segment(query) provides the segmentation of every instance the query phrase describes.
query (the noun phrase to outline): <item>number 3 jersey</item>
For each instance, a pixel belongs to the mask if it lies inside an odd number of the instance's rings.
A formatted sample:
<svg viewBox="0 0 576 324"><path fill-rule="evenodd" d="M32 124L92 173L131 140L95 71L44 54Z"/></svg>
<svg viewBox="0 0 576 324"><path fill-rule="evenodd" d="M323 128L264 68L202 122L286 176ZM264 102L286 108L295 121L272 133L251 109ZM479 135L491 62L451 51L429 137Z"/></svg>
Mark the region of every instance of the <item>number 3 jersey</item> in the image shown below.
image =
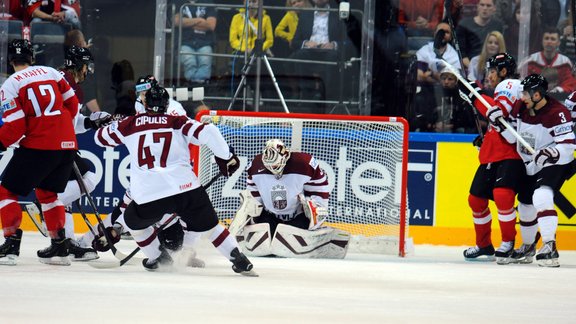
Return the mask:
<svg viewBox="0 0 576 324"><path fill-rule="evenodd" d="M200 184L190 165L189 143L197 145L206 144L218 158L229 159L231 155L227 143L214 125L201 123L184 116L145 113L139 115L127 117L97 130L95 134L95 142L101 146L117 146L123 144L127 147L130 157L130 191L134 200L139 204L145 203L171 196L198 188Z"/></svg>
<svg viewBox="0 0 576 324"><path fill-rule="evenodd" d="M0 94L2 117L4 124L0 129L0 141L5 148L26 136L19 142L20 146L33 149L48 150L72 150L77 149L77 144L73 121L78 111L78 101L72 89L60 72L50 67L42 66L31 66L11 75L4 83L0 89Z"/></svg>

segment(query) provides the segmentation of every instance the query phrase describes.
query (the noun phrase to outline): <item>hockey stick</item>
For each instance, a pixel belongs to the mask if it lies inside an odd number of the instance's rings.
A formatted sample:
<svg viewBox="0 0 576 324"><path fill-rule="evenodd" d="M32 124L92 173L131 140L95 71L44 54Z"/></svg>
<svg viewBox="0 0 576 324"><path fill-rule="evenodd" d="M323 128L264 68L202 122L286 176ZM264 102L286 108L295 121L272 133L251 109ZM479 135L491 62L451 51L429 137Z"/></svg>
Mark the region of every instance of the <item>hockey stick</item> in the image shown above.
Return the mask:
<svg viewBox="0 0 576 324"><path fill-rule="evenodd" d="M92 234L93 234L96 238L97 234L92 225L88 219L78 199L75 202L76 206L80 212L80 213L82 217L89 229Z"/></svg>
<svg viewBox="0 0 576 324"><path fill-rule="evenodd" d="M445 65L458 79L488 110L492 107L486 100L486 99L479 94L468 82L465 78L463 78L460 74L451 64L444 60L442 60ZM524 140L508 122L501 117L500 116L499 121L517 140L529 153L534 154L536 153L534 149L530 146L530 144Z"/></svg>
<svg viewBox="0 0 576 324"><path fill-rule="evenodd" d="M101 269L105 269L114 268L120 267L127 263L140 251L140 247L138 245L130 254L126 255L116 249L116 252L114 252L114 256L118 259L118 261L109 263L105 262L86 262L91 266L95 268ZM161 231L177 217L175 213L170 218L160 226L158 227L157 232ZM208 189L212 184L223 175L219 173L211 179L206 185L203 185L204 189Z"/></svg>
<svg viewBox="0 0 576 324"><path fill-rule="evenodd" d="M118 252L115 246L114 247L113 239L106 229L103 223L99 213L93 200L91 196L88 191L83 179L82 175L75 161L73 163L73 169L76 176L76 179L79 186L82 194L86 196L87 199L95 214L95 216L98 222L98 226L99 230L103 233L110 246L111 251L115 254Z"/></svg>
<svg viewBox="0 0 576 324"><path fill-rule="evenodd" d="M454 46L458 56L462 72L466 71L463 61L463 59L458 40L456 33L455 27L453 21L451 11L452 4L452 0L445 0L444 14L445 18L450 27L452 31L452 39ZM470 101L469 105L472 110L474 116L475 122L476 127L480 137L483 141L484 136L480 122L480 119L477 111Z"/></svg>
<svg viewBox="0 0 576 324"><path fill-rule="evenodd" d="M43 216L37 205L34 203L30 203L25 205L26 212L29 216L35 226L38 230L44 237L48 237L48 233L44 220Z"/></svg>

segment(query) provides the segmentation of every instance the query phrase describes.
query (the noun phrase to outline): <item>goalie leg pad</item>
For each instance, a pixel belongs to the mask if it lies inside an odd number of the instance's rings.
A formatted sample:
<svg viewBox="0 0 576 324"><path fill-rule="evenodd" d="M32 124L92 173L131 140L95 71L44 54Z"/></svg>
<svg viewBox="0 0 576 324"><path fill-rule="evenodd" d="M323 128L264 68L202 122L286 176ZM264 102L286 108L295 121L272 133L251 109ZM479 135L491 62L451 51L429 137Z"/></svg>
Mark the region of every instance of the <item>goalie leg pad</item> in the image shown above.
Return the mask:
<svg viewBox="0 0 576 324"><path fill-rule="evenodd" d="M273 254L281 257L302 258L320 258L343 259L346 254L350 237L349 233L341 230L329 227L324 227L313 231L298 228L280 223L276 228L276 232L272 241L271 249Z"/></svg>
<svg viewBox="0 0 576 324"><path fill-rule="evenodd" d="M248 256L266 256L271 255L271 236L270 227L268 223L258 223L260 224L249 225L245 226L241 235L237 236L236 237L240 246L242 251Z"/></svg>

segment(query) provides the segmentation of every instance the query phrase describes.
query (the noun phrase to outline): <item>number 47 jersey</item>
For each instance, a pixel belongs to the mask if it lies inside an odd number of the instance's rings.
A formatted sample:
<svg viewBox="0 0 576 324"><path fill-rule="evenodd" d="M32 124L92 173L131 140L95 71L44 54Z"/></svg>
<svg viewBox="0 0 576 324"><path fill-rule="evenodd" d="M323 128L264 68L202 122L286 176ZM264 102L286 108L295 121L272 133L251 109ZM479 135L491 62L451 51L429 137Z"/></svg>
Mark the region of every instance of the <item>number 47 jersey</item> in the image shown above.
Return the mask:
<svg viewBox="0 0 576 324"><path fill-rule="evenodd" d="M20 142L20 146L33 149L48 150L72 150L77 149L77 145L74 127L72 122L78 111L78 101L73 91L60 72L50 67L42 66L30 66L20 71L13 73L4 83L0 89L0 94L2 117L4 124L0 129L0 140L5 148L24 137Z"/></svg>
<svg viewBox="0 0 576 324"><path fill-rule="evenodd" d="M227 159L231 156L228 145L215 125L201 123L184 116L145 113L134 116L130 116L99 129L95 134L95 142L101 146L117 146L123 144L127 147L130 157L130 190L133 198L138 205L167 197L198 188L200 184L190 165L189 143L197 145L206 144L218 158Z"/></svg>

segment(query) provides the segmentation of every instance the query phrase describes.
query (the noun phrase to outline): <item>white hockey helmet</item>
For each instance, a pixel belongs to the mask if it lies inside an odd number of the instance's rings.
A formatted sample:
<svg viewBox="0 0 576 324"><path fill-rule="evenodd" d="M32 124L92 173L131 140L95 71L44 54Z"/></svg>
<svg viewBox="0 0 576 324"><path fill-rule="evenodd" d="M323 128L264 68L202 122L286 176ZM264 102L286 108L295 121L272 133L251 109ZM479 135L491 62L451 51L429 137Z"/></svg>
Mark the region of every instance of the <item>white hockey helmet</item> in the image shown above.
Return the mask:
<svg viewBox="0 0 576 324"><path fill-rule="evenodd" d="M287 162L290 157L290 151L284 144L281 140L277 139L268 140L262 154L262 161L265 167L276 176L282 174L284 168Z"/></svg>

